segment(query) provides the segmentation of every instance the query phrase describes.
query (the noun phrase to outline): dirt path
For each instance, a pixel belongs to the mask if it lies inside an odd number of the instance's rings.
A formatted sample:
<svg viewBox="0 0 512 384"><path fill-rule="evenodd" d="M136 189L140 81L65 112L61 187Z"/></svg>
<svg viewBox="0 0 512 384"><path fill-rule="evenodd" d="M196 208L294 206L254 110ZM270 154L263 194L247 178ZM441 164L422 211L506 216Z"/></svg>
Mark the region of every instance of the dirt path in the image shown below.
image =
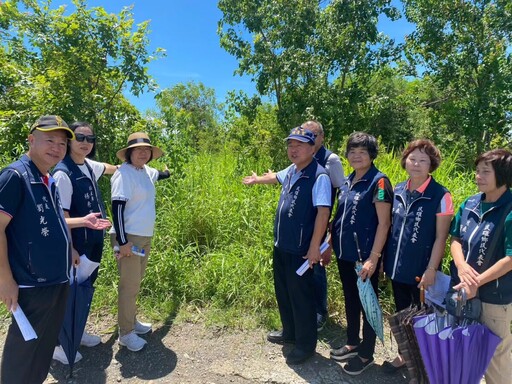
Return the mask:
<svg viewBox="0 0 512 384"><path fill-rule="evenodd" d="M385 346L379 345L375 354L376 364L360 376L352 377L344 373L338 363L329 359L329 348L341 344L342 329L332 324L321 332L316 355L305 363L297 366L286 366L282 353L288 351L290 347L271 344L266 341L266 330L240 331L223 330L208 328L201 324L188 323L156 326L153 332L145 337L149 344L141 352L133 353L124 348L120 348L116 340L118 333L112 333L113 325L103 323L94 330L102 335L102 344L93 348L80 347L84 358L75 365L73 380L67 378L69 371L68 367L54 361L45 384L54 383L85 383L89 384L116 383L193 383L201 384L248 383L323 383L405 384L409 381L403 376L406 371L389 376L381 373L380 366L383 360L394 356L397 344L386 341ZM5 327L1 328L0 341L5 337Z"/></svg>

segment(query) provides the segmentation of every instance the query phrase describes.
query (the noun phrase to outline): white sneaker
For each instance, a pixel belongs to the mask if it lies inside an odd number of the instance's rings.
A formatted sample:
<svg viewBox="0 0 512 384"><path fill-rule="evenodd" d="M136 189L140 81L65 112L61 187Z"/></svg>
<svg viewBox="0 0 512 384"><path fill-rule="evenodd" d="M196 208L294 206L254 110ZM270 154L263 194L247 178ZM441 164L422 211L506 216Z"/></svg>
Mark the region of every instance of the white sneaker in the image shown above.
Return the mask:
<svg viewBox="0 0 512 384"><path fill-rule="evenodd" d="M90 334L84 331L84 332L81 339L80 345L82 345L88 347L93 347L101 343L101 339L99 336Z"/></svg>
<svg viewBox="0 0 512 384"><path fill-rule="evenodd" d="M135 322L134 331L135 333L140 335L148 333L152 328L152 324L148 323L143 323L136 320Z"/></svg>
<svg viewBox="0 0 512 384"><path fill-rule="evenodd" d="M139 351L142 349L147 342L145 340L138 336L133 332L129 333L129 334L122 336L119 337L119 343L121 346L125 346L129 350L134 352Z"/></svg>
<svg viewBox="0 0 512 384"><path fill-rule="evenodd" d="M62 347L60 345L56 347L55 348L52 358L62 363L63 364L68 365L69 363L66 355ZM75 357L75 363L79 362L82 358L82 355L77 350L77 353Z"/></svg>

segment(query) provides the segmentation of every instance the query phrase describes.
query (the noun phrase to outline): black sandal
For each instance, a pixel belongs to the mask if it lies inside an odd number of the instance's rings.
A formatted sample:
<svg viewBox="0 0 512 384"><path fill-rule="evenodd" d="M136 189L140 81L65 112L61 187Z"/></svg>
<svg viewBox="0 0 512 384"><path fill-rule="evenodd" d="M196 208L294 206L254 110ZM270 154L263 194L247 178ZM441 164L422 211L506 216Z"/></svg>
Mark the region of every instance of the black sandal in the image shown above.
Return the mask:
<svg viewBox="0 0 512 384"><path fill-rule="evenodd" d="M387 361L384 361L381 367L382 371L387 374L393 374L404 368L405 368L406 364L404 363L401 365L397 367L396 367L391 363Z"/></svg>

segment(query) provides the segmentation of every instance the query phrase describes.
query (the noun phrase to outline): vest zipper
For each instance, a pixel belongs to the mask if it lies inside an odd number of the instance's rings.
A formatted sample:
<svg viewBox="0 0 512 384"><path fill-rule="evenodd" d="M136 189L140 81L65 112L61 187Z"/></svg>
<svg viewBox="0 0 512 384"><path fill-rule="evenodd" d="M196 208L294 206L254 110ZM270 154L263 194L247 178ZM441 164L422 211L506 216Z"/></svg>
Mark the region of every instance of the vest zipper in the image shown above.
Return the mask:
<svg viewBox="0 0 512 384"><path fill-rule="evenodd" d="M358 180L352 184L350 184L348 190L347 195L343 204L343 213L341 219L340 231L339 240L339 247L340 251L339 252L338 259L341 259L342 253L342 241L343 225L346 213L346 205L348 198L349 193L353 188L354 185L361 181L366 181L366 179L360 179Z"/></svg>
<svg viewBox="0 0 512 384"><path fill-rule="evenodd" d="M57 218L62 231L66 240L67 240L66 253L66 274L68 278L68 280L70 279L69 270L70 272L69 257L69 253L70 249L69 245L70 241L69 235L67 230L67 226L65 229L63 226L62 220L66 221L63 215L61 215L62 210L61 208L57 209L55 202L54 197L51 190L51 185L47 186L47 187L53 207L57 215Z"/></svg>

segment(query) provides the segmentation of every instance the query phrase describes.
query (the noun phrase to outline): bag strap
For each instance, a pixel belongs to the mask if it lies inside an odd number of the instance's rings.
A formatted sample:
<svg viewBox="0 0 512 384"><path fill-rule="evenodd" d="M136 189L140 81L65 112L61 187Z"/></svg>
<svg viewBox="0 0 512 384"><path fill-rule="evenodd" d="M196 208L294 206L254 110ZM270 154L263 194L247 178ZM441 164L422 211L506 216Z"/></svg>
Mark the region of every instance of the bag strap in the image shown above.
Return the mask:
<svg viewBox="0 0 512 384"><path fill-rule="evenodd" d="M504 211L497 225L495 230L495 234L492 239L488 249L486 253L490 256L485 259L479 271L483 272L491 265L491 261L495 260L495 251L498 245L498 243L502 238L501 234L502 234L504 230L504 226L506 218L512 209L512 201L504 205Z"/></svg>

